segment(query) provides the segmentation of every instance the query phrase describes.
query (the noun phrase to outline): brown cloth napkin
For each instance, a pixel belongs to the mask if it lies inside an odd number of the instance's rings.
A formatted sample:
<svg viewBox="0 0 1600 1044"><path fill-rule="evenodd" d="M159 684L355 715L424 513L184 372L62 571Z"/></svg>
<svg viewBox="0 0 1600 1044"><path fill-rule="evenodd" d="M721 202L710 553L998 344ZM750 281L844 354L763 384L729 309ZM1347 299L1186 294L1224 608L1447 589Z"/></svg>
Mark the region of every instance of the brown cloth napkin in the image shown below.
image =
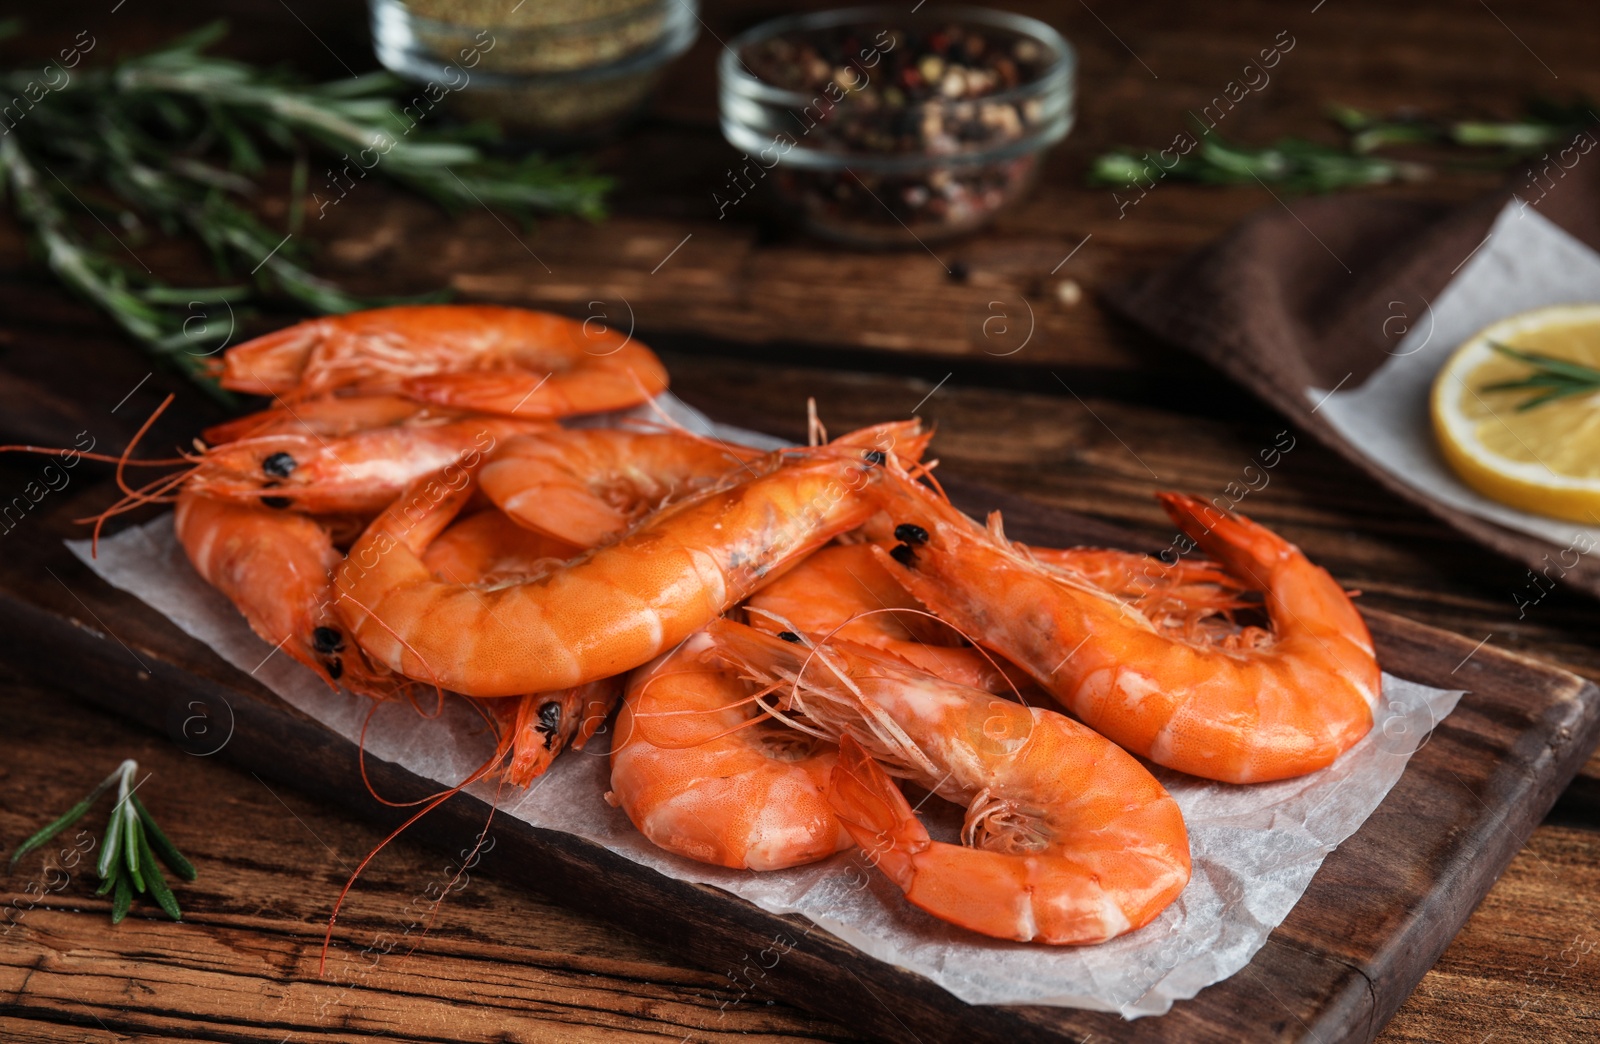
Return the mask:
<svg viewBox="0 0 1600 1044"><path fill-rule="evenodd" d="M1565 170L1540 160L1533 170L1552 169L1548 178L1534 178L1525 167L1503 190L1464 206L1352 196L1301 198L1260 211L1216 241L1171 266L1106 292L1107 303L1158 336L1191 350L1240 382L1400 497L1417 504L1468 537L1539 572L1558 560L1560 547L1454 510L1398 481L1346 441L1314 412L1307 387L1355 389L1380 365L1484 239L1497 215L1514 194L1591 248L1600 249L1600 149ZM1600 564L1592 554L1565 568L1561 580L1600 598Z"/></svg>

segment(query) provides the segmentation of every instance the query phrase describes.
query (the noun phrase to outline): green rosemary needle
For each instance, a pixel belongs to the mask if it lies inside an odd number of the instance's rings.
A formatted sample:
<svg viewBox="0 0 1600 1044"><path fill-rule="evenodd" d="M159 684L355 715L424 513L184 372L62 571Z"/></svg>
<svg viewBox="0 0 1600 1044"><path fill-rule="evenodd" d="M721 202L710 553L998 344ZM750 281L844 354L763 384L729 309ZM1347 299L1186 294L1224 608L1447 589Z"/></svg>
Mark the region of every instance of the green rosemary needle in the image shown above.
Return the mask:
<svg viewBox="0 0 1600 1044"><path fill-rule="evenodd" d="M197 875L193 864L178 851L133 791L133 781L139 766L129 758L63 815L24 841L11 856L10 867L81 819L114 784L119 796L108 818L96 871L101 880L96 895L112 894L111 923L120 923L130 910L134 894L147 894L174 920L181 920L181 910L158 865L158 859L184 880L193 881Z"/></svg>
<svg viewBox="0 0 1600 1044"><path fill-rule="evenodd" d="M1575 395L1600 391L1600 370L1574 361L1516 348L1490 340L1490 348L1507 357L1528 364L1532 369L1531 373L1521 378L1493 383L1482 387L1481 391L1530 391L1536 393L1515 406L1518 413L1530 410L1546 403Z"/></svg>

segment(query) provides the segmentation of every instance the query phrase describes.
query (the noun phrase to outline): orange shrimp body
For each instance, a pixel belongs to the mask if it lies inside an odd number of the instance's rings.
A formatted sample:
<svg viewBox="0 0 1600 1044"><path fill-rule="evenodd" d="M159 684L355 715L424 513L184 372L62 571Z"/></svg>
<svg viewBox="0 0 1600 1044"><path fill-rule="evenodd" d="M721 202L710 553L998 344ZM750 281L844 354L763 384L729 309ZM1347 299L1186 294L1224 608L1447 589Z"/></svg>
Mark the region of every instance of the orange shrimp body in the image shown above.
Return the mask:
<svg viewBox="0 0 1600 1044"><path fill-rule="evenodd" d="M329 606L329 579L341 559L326 531L317 521L298 514L208 499L186 489L179 494L174 516L175 533L199 575L231 600L258 636L312 669L332 685L337 682L365 695L390 696L396 689L395 681L369 666L359 650L349 646Z"/></svg>
<svg viewBox="0 0 1600 1044"><path fill-rule="evenodd" d="M542 312L486 305L422 305L382 308L310 320L239 345L225 354L221 368L222 386L235 391L278 396L291 401L343 391L400 394L413 399L482 412L539 419L624 409L648 400L667 387L667 375L658 358L647 348L611 328Z"/></svg>
<svg viewBox="0 0 1600 1044"><path fill-rule="evenodd" d="M621 533L630 523L669 500L710 485L739 464L763 455L758 451L727 447L706 439L674 431L642 432L608 428L556 430L534 437L511 440L499 448L478 477L486 495L521 524L582 547L593 547Z"/></svg>
<svg viewBox="0 0 1600 1044"><path fill-rule="evenodd" d="M390 504L409 482L455 463L471 466L503 441L542 428L543 424L494 416L423 424L402 424L357 431L343 436L300 434L259 435L237 440L207 451L187 482L188 487L210 498L257 502L307 512L348 512L373 514Z"/></svg>
<svg viewBox="0 0 1600 1044"><path fill-rule="evenodd" d="M822 549L751 597L747 603L751 625L774 634L794 628L819 640L831 636L880 649L939 677L996 692L1011 691L1011 683L984 655L969 647L960 647L960 634L921 613L921 606L879 561L871 543L833 545Z"/></svg>
<svg viewBox="0 0 1600 1044"><path fill-rule="evenodd" d="M499 756L508 760L504 779L524 788L548 770L557 755L568 746L581 750L621 697L623 679L617 676L559 690L486 701L500 728ZM580 553L580 549L518 526L498 510L484 510L455 522L425 549L422 562L437 577L459 584L487 588L543 575Z"/></svg>
<svg viewBox="0 0 1600 1044"><path fill-rule="evenodd" d="M1193 775L1239 784L1295 777L1325 767L1368 732L1382 681L1367 628L1342 587L1289 543L1241 516L1223 514L1187 495L1161 494L1160 501L1182 531L1242 585L1261 590L1271 629L1247 628L1219 638L1212 630L1157 625L1129 599L1117 597L1069 569L1052 569L983 528L902 474L885 483L888 510L897 522L920 526L927 539L881 557L885 565L923 604L1024 668L1083 722L1131 752Z"/></svg>
<svg viewBox="0 0 1600 1044"><path fill-rule="evenodd" d="M790 695L785 706L825 734L840 736L839 760L831 779L830 802L853 839L915 905L944 920L993 937L1056 944L1099 943L1149 923L1178 896L1189 880L1191 865L1187 833L1177 803L1138 761L1101 735L1057 712L1000 699L983 690L947 682L873 649L843 641L813 648L786 642L725 619L706 629L721 657L752 681ZM961 845L934 841L876 758L942 797L967 808Z"/></svg>
<svg viewBox="0 0 1600 1044"><path fill-rule="evenodd" d="M448 476L416 483L369 527L337 571L338 611L367 654L401 673L473 696L502 696L570 687L630 670L671 647L834 536L858 526L875 510L864 492L880 480L888 454L871 446L904 425L867 429L822 447L779 451L750 466L753 476L702 492L643 519L620 539L534 580L483 590L439 580L419 556L473 493L465 472L458 487Z"/></svg>
<svg viewBox="0 0 1600 1044"><path fill-rule="evenodd" d="M640 831L659 847L701 862L740 869L763 870L782 869L822 859L853 844L830 807L826 789L836 758L834 746L785 727L755 723L747 686L728 670L698 662L711 644L703 634L692 636L679 650L633 672L617 719L609 800L622 808Z"/></svg>

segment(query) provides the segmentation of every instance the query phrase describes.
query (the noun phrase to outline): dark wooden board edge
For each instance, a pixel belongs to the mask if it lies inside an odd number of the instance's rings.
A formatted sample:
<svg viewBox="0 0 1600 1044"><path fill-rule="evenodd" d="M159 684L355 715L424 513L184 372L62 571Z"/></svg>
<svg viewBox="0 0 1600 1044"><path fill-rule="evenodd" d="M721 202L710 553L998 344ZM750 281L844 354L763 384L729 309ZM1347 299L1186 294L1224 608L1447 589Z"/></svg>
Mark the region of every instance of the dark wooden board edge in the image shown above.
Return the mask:
<svg viewBox="0 0 1600 1044"><path fill-rule="evenodd" d="M1303 899L1246 969L1160 1017L1127 1023L1114 1015L1034 1006L968 1006L923 978L872 959L800 918L777 917L716 889L675 881L572 836L500 820L496 831L521 882L673 949L713 973L736 975L779 936L803 941L758 980L762 987L834 1018L847 1011L856 1028L893 1041L944 1040L958 1024L962 1038L975 1041L1151 1040L1371 1040L1415 986L1512 858L1600 735L1600 694L1591 683L1554 668L1387 614L1369 614L1388 670L1426 683L1476 689L1438 730L1367 825L1329 856ZM361 785L349 744L286 704L130 596L109 588L61 547L45 526L22 541L27 557L0 568L0 625L10 661L31 674L156 729L172 730L174 712L194 699L227 706L237 735L220 756L321 799L333 795L362 815L392 824L397 814L372 800ZM1005 507L1016 535L1065 543L1131 544L1122 530L1011 498L985 494L988 505ZM418 824L417 837L451 849L488 817L487 805L464 797ZM426 783L387 762L368 763L380 790L422 792ZM1422 871L1397 874L1393 852L1425 855Z"/></svg>

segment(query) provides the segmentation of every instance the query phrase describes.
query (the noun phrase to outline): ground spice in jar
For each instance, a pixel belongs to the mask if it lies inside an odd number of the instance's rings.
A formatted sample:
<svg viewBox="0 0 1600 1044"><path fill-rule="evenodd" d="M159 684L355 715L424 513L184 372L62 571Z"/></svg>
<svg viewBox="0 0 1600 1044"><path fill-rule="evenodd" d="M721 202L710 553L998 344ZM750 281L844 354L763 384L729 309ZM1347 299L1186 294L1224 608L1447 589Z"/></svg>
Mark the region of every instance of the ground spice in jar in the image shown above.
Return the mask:
<svg viewBox="0 0 1600 1044"><path fill-rule="evenodd" d="M455 111L468 119L488 119L509 130L540 135L578 136L600 134L619 124L643 104L664 66L690 44L697 26L693 0L437 0L371 0L380 55L391 69L418 80L445 79ZM393 60L386 56L382 38L385 26L397 26Z"/></svg>
<svg viewBox="0 0 1600 1044"><path fill-rule="evenodd" d="M413 24L418 36L437 54L452 56L463 43L485 29L497 45L483 53L482 69L489 72L513 74L557 73L611 63L649 47L662 36L667 19L661 0L530 0L518 5L499 0L395 0L420 21Z"/></svg>

